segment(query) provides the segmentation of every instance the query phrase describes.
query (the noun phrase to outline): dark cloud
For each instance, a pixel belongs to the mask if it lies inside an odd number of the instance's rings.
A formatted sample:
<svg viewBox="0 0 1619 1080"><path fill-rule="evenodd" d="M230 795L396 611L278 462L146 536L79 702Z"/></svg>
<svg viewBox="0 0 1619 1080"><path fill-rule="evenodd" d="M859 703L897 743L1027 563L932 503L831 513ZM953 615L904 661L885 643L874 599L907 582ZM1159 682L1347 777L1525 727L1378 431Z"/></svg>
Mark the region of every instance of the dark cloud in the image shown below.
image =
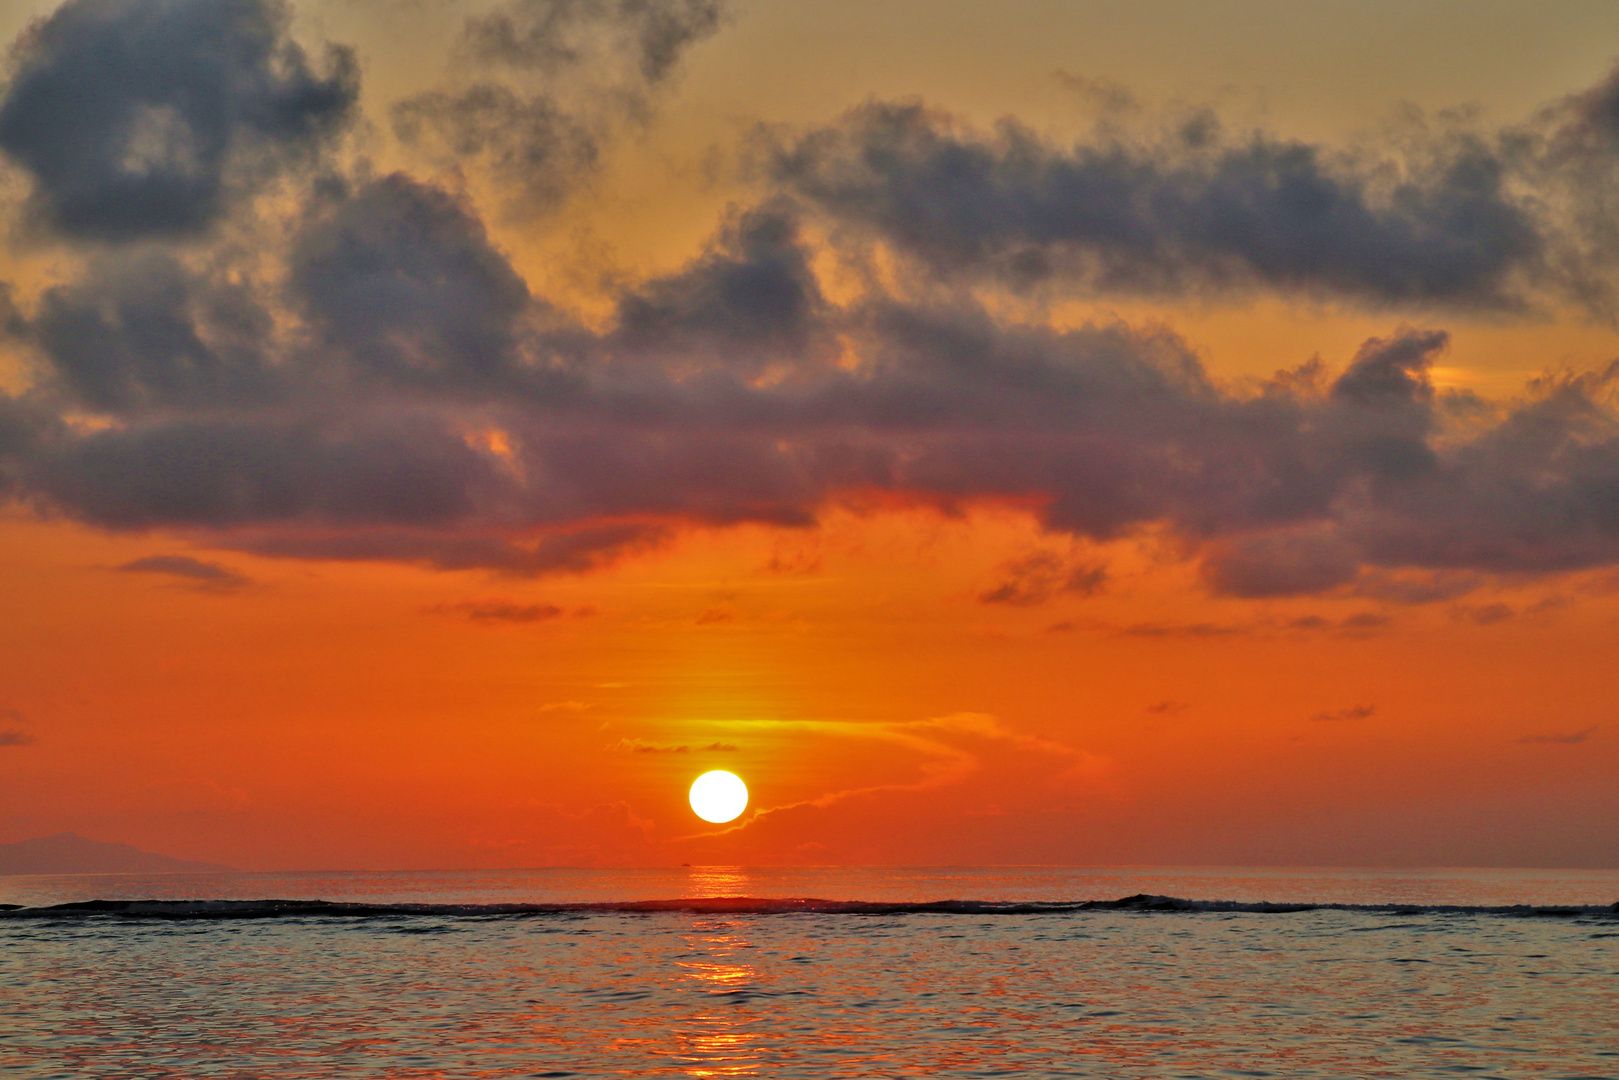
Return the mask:
<svg viewBox="0 0 1619 1080"><path fill-rule="evenodd" d="M168 253L145 251L95 260L80 280L47 289L32 320L20 321L16 333L46 356L60 388L71 398L94 410L120 412L174 405L211 406L230 402L255 403L271 400L281 392L281 381L265 349L273 333L273 317L250 287L191 272Z"/></svg>
<svg viewBox="0 0 1619 1080"><path fill-rule="evenodd" d="M1373 612L1360 612L1335 621L1318 615L1308 615L1290 619L1281 624L1283 629L1306 632L1333 631L1350 636L1364 636L1384 629L1393 623L1389 617Z"/></svg>
<svg viewBox="0 0 1619 1080"><path fill-rule="evenodd" d="M190 557L177 555L154 555L131 561L114 568L120 572L164 575L194 584L197 588L209 591L228 591L238 589L252 583L246 576L222 566Z"/></svg>
<svg viewBox="0 0 1619 1080"><path fill-rule="evenodd" d="M1463 605L1453 610L1454 617L1482 626L1501 622L1512 619L1517 613L1515 609L1504 603L1497 602L1483 605Z"/></svg>
<svg viewBox="0 0 1619 1080"><path fill-rule="evenodd" d="M254 190L292 165L313 156L352 116L359 89L358 65L350 50L328 46L323 72L312 66L302 48L288 37L289 10L275 0L70 0L31 28L14 44L11 75L0 104L0 148L35 181L31 207L40 222L70 237L107 241L191 235L203 231L223 215L233 195Z"/></svg>
<svg viewBox="0 0 1619 1080"><path fill-rule="evenodd" d="M1517 740L1519 743L1537 745L1576 745L1587 741L1596 731L1596 727L1591 727L1576 732L1545 734L1525 736Z"/></svg>
<svg viewBox="0 0 1619 1080"><path fill-rule="evenodd" d="M563 200L579 176L594 167L602 154L603 131L547 95L524 95L499 83L479 82L455 91L434 90L395 105L392 116L395 134L408 145L436 147L453 159L480 159L508 185L521 191L526 205L543 210Z"/></svg>
<svg viewBox="0 0 1619 1080"><path fill-rule="evenodd" d="M565 197L580 178L592 170L620 128L649 119L657 92L672 77L685 51L719 29L726 6L718 0L513 0L498 9L466 19L461 45L472 80L463 79L396 104L391 112L395 133L405 143L428 150L459 166L476 159L529 211L548 209Z"/></svg>
<svg viewBox="0 0 1619 1080"><path fill-rule="evenodd" d="M304 521L396 526L448 523L469 515L486 489L503 483L489 461L441 421L426 417L377 415L372 417L304 418L294 421L242 419L188 419L108 429L52 444L33 464L28 480L35 491L92 523L117 529L183 525L222 528L277 522L295 524Z"/></svg>
<svg viewBox="0 0 1619 1080"><path fill-rule="evenodd" d="M418 564L439 570L485 569L516 577L585 572L600 568L627 554L649 550L662 544L671 536L668 526L636 523L612 523L581 527L540 537L525 543L491 535L445 535L441 533L370 528L352 532L308 533L281 531L235 539L230 543L240 549L272 557L336 561L389 561Z"/></svg>
<svg viewBox="0 0 1619 1080"><path fill-rule="evenodd" d="M1317 146L1258 135L1229 139L1211 115L1197 117L1166 140L1139 144L1116 138L1059 149L1009 120L991 134L976 133L917 103L873 103L777 149L771 168L775 179L840 222L861 226L940 276L989 275L1020 286L1058 277L1098 292L1159 295L1254 288L1346 297L1378 304L1431 304L1490 309L1517 307L1516 278L1537 266L1543 242L1531 215L1507 194L1504 164L1490 148L1467 139L1436 149L1431 162L1406 162L1403 177L1390 183L1387 167L1361 165Z"/></svg>
<svg viewBox="0 0 1619 1080"><path fill-rule="evenodd" d="M182 529L225 548L300 559L379 560L525 576L588 571L666 543L681 528L754 522L805 528L835 504L1027 508L1052 535L981 590L984 602L1022 604L1101 588L1103 568L1083 558L1045 554L1151 530L1197 559L1213 592L1251 598L1324 593L1410 604L1456 598L1501 574L1540 574L1619 563L1619 370L1540 379L1515 401L1492 403L1435 388L1430 370L1449 342L1441 330L1404 327L1256 386L1222 385L1169 329L1102 322L1062 328L1022 321L974 289L924 288L874 275L822 288L823 244L874 233L940 271L1012 263L1037 276L1077 257L1098 287L1154 290L1225 285L1501 308L1538 249L1520 244L1490 172L1462 147L1386 189L1335 156L1286 143L1183 132L1176 144L1108 144L1057 151L1017 129L977 136L922 110L875 106L782 152L778 189L732 214L683 268L618 290L604 327L585 328L530 292L467 198L404 174L330 182L308 192L278 246L240 264L231 250L146 244L91 258L23 306L6 298L0 322L36 359L41 377L22 395L0 398L0 486L36 509L116 530ZM539 76L593 64L537 45L557 25L625 28L619 55L642 83L669 70L645 40L690 42L648 13L662 10L701 30L706 6L603 2L511 7L465 46L499 71ZM1219 636L1255 627L1161 622L1122 629L1138 636ZM74 0L63 12L133 19L131 4ZM1300 629L1363 632L1381 625L1368 613ZM194 5L155 1L146 8L188 25Z"/></svg>
<svg viewBox="0 0 1619 1080"><path fill-rule="evenodd" d="M514 368L518 319L531 302L526 284L488 239L481 221L463 204L443 190L394 174L365 186L308 222L293 246L289 287L325 345L350 359L364 372L396 382L454 389L464 384L497 385Z"/></svg>
<svg viewBox="0 0 1619 1080"><path fill-rule="evenodd" d="M1357 705L1336 710L1319 712L1311 716L1311 721L1324 722L1332 722L1355 721L1369 718L1376 713L1376 707L1372 705Z"/></svg>
<svg viewBox="0 0 1619 1080"><path fill-rule="evenodd" d="M32 745L36 740L32 735L15 727L11 727L5 730L0 730L0 748ZM3 708L0 712L0 723L11 725L27 724L27 717L17 709Z"/></svg>
<svg viewBox="0 0 1619 1080"><path fill-rule="evenodd" d="M452 604L439 604L426 609L429 613L457 615L479 623L499 623L530 624L547 621L561 617L565 611L556 605L539 603L525 604L508 600L486 600L482 601L465 601Z"/></svg>
<svg viewBox="0 0 1619 1080"><path fill-rule="evenodd" d="M619 304L617 336L624 346L640 355L686 357L703 349L725 348L738 367L758 369L772 359L799 363L817 335L827 330L827 310L793 216L779 208L761 207L746 214L727 228L718 243L681 273L655 281L626 295Z"/></svg>
<svg viewBox="0 0 1619 1080"><path fill-rule="evenodd" d="M1060 595L1090 596L1102 590L1107 580L1107 569L1104 564L1090 560L1076 559L1049 550L1036 550L1009 562L1001 568L1003 580L977 595L981 603L1021 606L1038 605Z"/></svg>
<svg viewBox="0 0 1619 1080"><path fill-rule="evenodd" d="M1477 590L1486 582L1480 574L1454 571L1393 573L1386 571L1364 571L1356 580L1352 590L1356 596L1402 604L1424 604L1454 599Z"/></svg>
<svg viewBox="0 0 1619 1080"><path fill-rule="evenodd" d="M629 64L646 84L664 82L688 47L710 35L720 27L727 5L721 0L515 0L492 12L467 19L464 41L476 61L553 74L610 60Z"/></svg>
<svg viewBox="0 0 1619 1080"><path fill-rule="evenodd" d="M1347 617L1339 622L1338 626L1342 630L1354 633L1364 633L1384 629L1392 623L1391 619L1387 616L1372 612L1362 612Z"/></svg>
<svg viewBox="0 0 1619 1080"><path fill-rule="evenodd" d="M0 500L18 493L28 494L29 488L22 475L43 444L61 432L61 420L38 401L13 399L0 393Z"/></svg>
<svg viewBox="0 0 1619 1080"><path fill-rule="evenodd" d="M1353 580L1359 569L1359 553L1333 529L1317 528L1307 530L1261 534L1218 544L1203 563L1206 580L1216 591L1234 596L1259 597L1323 592Z"/></svg>
<svg viewBox="0 0 1619 1080"><path fill-rule="evenodd" d="M469 210L439 189L389 176L314 214L296 241L288 290L305 320L297 352L209 367L225 339L203 302L124 303L164 330L148 347L141 320L67 289L42 301L29 326L56 327L56 311L96 312L89 325L127 349L79 353L62 344L43 350L59 384L131 410L122 423L71 431L42 422L39 402L12 398L0 414L36 418L13 426L11 476L31 499L110 528L188 527L218 530L225 545L291 558L392 560L521 574L580 571L659 544L682 524L811 524L829 502L874 491L951 509L978 500L1017 500L1053 531L1100 540L1163 524L1203 553L1205 579L1215 591L1252 598L1333 591L1378 597L1424 581L1432 599L1484 572L1565 570L1619 560L1619 428L1605 401L1612 374L1548 381L1495 420L1458 426L1427 373L1446 336L1412 329L1365 343L1335 382L1284 376L1252 393L1217 387L1188 347L1168 332L1108 324L1061 330L1008 323L967 302L939 305L872 294L835 305L814 288L801 236L780 206L739 219L685 269L625 293L619 323L598 334L556 323L492 246ZM985 590L986 602L1022 603L1100 588L1103 571L1086 561L1033 558ZM93 270L78 289L118 299L124 278ZM174 299L206 294L198 284L170 289L154 271L152 292Z"/></svg>
<svg viewBox="0 0 1619 1080"><path fill-rule="evenodd" d="M1193 639L1226 637L1244 635L1251 632L1250 627L1202 622L1198 623L1138 623L1122 628L1119 632L1123 636L1150 638L1189 638Z"/></svg>

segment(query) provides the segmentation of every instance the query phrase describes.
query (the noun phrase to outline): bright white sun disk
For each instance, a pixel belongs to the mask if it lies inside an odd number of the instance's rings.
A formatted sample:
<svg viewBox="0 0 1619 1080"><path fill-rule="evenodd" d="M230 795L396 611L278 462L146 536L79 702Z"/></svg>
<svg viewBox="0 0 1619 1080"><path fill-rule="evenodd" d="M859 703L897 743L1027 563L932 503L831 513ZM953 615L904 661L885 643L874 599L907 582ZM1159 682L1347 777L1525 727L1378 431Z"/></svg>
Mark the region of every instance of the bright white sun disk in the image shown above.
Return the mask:
<svg viewBox="0 0 1619 1080"><path fill-rule="evenodd" d="M689 798L692 809L703 820L713 823L725 823L736 819L746 808L748 801L748 791L742 780L730 771L712 770L698 777L691 786Z"/></svg>

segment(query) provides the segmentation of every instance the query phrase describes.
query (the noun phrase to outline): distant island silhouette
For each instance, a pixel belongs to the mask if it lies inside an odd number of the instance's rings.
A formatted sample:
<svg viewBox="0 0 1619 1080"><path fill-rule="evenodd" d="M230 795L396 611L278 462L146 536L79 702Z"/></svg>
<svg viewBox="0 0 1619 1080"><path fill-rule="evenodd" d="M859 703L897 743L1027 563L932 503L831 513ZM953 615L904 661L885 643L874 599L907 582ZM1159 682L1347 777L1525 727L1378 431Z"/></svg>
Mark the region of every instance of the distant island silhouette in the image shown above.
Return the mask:
<svg viewBox="0 0 1619 1080"><path fill-rule="evenodd" d="M127 844L102 842L88 839L71 832L0 845L0 875L129 873L135 874L188 873L230 871L232 867L186 860L140 850Z"/></svg>

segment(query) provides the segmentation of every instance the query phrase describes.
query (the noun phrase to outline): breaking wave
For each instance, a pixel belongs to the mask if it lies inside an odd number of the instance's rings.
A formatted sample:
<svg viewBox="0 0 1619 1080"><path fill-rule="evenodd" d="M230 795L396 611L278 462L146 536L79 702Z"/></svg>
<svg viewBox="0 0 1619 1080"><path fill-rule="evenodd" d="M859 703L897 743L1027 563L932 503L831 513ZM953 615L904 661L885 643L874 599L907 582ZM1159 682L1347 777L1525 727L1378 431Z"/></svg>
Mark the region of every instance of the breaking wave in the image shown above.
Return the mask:
<svg viewBox="0 0 1619 1080"><path fill-rule="evenodd" d="M615 902L454 904L341 902L320 900L95 900L34 907L0 904L0 918L243 919L299 917L341 918L464 917L529 917L604 914L781 915L800 914L888 916L940 914L953 915L1005 916L1117 911L1148 913L1235 913L1280 914L1322 911L1337 911L1385 915L1464 915L1542 918L1597 916L1619 917L1619 904L1568 906L1513 905L1509 906L1250 902L1188 899L1139 894L1113 900L1031 902L955 900L901 902L832 900L808 898L717 897Z"/></svg>

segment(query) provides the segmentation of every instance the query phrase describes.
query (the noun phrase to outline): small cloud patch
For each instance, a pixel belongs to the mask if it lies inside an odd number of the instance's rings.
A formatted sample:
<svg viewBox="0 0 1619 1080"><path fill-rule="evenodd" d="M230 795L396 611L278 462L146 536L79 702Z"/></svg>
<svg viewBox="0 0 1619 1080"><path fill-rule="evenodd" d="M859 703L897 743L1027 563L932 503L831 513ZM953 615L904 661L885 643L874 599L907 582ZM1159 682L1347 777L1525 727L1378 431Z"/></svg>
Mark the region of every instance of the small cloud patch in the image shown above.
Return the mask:
<svg viewBox="0 0 1619 1080"><path fill-rule="evenodd" d="M1517 740L1520 744L1543 745L1573 745L1585 742L1597 731L1596 727L1590 727L1577 732L1567 733L1553 733L1524 736Z"/></svg>
<svg viewBox="0 0 1619 1080"><path fill-rule="evenodd" d="M977 595L979 602L987 604L1003 604L1015 606L1036 606L1064 594L1090 596L1102 591L1107 579L1107 567L1102 563L1070 558L1058 553L1044 550L1032 552L1005 564L1001 567L1002 581Z"/></svg>
<svg viewBox="0 0 1619 1080"><path fill-rule="evenodd" d="M1498 602L1485 605L1463 605L1453 609L1452 614L1454 618L1481 626L1494 624L1511 619L1517 612L1507 604Z"/></svg>
<svg viewBox="0 0 1619 1080"><path fill-rule="evenodd" d="M232 591L252 584L249 578L225 567L182 555L155 555L138 559L113 568L118 572L163 575L202 591L217 592Z"/></svg>
<svg viewBox="0 0 1619 1080"><path fill-rule="evenodd" d="M36 741L34 737L25 732L14 730L0 731L0 747L16 747L30 745Z"/></svg>
<svg viewBox="0 0 1619 1080"><path fill-rule="evenodd" d="M1356 721L1366 719L1374 715L1377 708L1373 705L1357 705L1333 711L1325 711L1314 714L1310 719L1317 722L1337 722Z"/></svg>
<svg viewBox="0 0 1619 1080"><path fill-rule="evenodd" d="M1232 636L1248 633L1248 628L1240 626L1205 623L1179 624L1153 623L1137 623L1118 631L1125 636L1151 638L1208 638Z"/></svg>
<svg viewBox="0 0 1619 1080"><path fill-rule="evenodd" d="M686 754L694 751L699 752L735 752L739 749L738 745L719 741L693 748L685 744L655 744L636 739L622 738L608 747L609 751L642 754Z"/></svg>
<svg viewBox="0 0 1619 1080"><path fill-rule="evenodd" d="M541 713L548 713L567 712L576 713L586 711L592 707L590 703L574 700L561 701L545 703L539 706L537 711Z"/></svg>
<svg viewBox="0 0 1619 1080"><path fill-rule="evenodd" d="M559 618L565 614L564 609L556 605L547 603L524 604L509 600L496 599L481 601L463 601L458 603L433 605L423 610L428 614L458 616L481 624L532 624Z"/></svg>
<svg viewBox="0 0 1619 1080"><path fill-rule="evenodd" d="M618 742L608 746L609 750L617 752L626 752L640 754L683 754L688 753L690 748L686 745L662 745L649 743L636 739L621 738Z"/></svg>

